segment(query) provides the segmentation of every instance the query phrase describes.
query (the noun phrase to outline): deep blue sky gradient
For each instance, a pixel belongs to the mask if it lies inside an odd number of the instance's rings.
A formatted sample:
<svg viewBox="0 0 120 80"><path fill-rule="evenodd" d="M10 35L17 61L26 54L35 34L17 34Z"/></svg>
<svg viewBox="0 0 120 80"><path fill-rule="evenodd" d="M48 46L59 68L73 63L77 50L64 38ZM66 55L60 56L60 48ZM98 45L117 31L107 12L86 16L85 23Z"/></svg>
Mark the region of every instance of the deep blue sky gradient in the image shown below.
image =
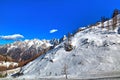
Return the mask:
<svg viewBox="0 0 120 80"><path fill-rule="evenodd" d="M61 37L65 34L69 32L73 32L75 30L79 27L94 23L99 20L101 16L111 17L112 13L115 8L120 9L120 0L0 0L0 35L1 35L22 34L25 38L26 39L31 39L35 38L44 39L60 38ZM48 32L52 29L58 29L58 32L51 34ZM2 43L1 41L0 43Z"/></svg>

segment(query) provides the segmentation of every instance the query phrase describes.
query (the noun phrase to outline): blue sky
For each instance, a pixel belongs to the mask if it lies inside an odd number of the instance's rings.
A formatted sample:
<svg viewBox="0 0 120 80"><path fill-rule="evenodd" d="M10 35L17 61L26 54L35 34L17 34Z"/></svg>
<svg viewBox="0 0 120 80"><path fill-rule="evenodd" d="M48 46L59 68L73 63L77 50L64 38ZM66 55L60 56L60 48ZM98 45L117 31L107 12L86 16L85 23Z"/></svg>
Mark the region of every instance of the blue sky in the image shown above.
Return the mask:
<svg viewBox="0 0 120 80"><path fill-rule="evenodd" d="M31 39L35 38L42 39L46 39L59 38L63 36L65 34L69 32L72 32L81 26L86 26L86 25L94 23L99 20L101 16L111 17L112 13L115 8L120 9L120 4L119 6L120 0L78 0L0 0L0 36L4 36L16 34L20 34L24 36L24 39ZM11 40L4 40L0 39L0 44L6 43L7 42L11 42ZM50 33L50 29L51 30L55 28L56 32Z"/></svg>

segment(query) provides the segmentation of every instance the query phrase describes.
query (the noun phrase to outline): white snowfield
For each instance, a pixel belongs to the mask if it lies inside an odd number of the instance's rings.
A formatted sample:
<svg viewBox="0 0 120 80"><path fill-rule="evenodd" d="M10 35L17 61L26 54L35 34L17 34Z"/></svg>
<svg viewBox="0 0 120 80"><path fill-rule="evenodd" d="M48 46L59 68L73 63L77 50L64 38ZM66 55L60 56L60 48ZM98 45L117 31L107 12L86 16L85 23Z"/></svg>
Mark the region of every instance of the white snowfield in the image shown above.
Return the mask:
<svg viewBox="0 0 120 80"><path fill-rule="evenodd" d="M64 77L66 72L66 74L70 77L77 78L81 77L85 77L90 74L95 74L120 71L120 35L117 31L119 28L113 31L112 30L102 29L98 26L93 27L95 28L89 28L76 34L71 38L72 42L72 44L74 47L75 48L71 51L65 51L64 47L64 43L65 41L60 44L56 47L45 54L44 54L28 64L22 68L23 75L18 78L31 78L29 79L52 77Z"/></svg>

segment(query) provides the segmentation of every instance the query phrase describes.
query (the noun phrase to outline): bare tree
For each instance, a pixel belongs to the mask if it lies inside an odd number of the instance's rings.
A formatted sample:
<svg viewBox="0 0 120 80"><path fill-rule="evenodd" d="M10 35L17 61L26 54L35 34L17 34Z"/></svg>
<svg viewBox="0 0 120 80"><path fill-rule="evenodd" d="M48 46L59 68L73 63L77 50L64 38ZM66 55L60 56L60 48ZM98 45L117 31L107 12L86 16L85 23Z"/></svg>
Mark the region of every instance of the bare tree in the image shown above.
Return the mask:
<svg viewBox="0 0 120 80"><path fill-rule="evenodd" d="M106 26L104 24L104 22L108 20L108 17L107 19L104 15L102 18L101 16L101 22L102 26L100 27L105 28Z"/></svg>
<svg viewBox="0 0 120 80"><path fill-rule="evenodd" d="M101 25L102 23L101 27L104 28L104 17L101 17Z"/></svg>
<svg viewBox="0 0 120 80"><path fill-rule="evenodd" d="M68 41L70 41L71 35L72 37L71 33L68 32Z"/></svg>
<svg viewBox="0 0 120 80"><path fill-rule="evenodd" d="M65 76L66 79L68 79L68 75L67 70L68 68L67 64L64 64L63 72Z"/></svg>
<svg viewBox="0 0 120 80"><path fill-rule="evenodd" d="M106 29L109 30L110 28L109 22L109 18L107 18L107 24Z"/></svg>

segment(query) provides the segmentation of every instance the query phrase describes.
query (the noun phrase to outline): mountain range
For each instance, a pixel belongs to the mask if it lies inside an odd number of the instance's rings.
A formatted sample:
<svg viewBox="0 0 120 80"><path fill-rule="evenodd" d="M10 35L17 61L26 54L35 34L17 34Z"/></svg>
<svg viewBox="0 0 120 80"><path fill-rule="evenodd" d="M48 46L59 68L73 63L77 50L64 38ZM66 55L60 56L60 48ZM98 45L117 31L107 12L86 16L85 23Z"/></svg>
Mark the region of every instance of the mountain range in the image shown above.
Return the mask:
<svg viewBox="0 0 120 80"><path fill-rule="evenodd" d="M0 46L0 61L11 62L17 62L19 64L18 67L22 66L28 63L36 58L42 54L43 54L54 47L54 46L58 44L60 42L56 39L50 40L45 40L33 39L33 40L17 41L13 43L4 45L2 46ZM1 69L2 71L6 69L7 68L3 69L1 67L0 71Z"/></svg>

